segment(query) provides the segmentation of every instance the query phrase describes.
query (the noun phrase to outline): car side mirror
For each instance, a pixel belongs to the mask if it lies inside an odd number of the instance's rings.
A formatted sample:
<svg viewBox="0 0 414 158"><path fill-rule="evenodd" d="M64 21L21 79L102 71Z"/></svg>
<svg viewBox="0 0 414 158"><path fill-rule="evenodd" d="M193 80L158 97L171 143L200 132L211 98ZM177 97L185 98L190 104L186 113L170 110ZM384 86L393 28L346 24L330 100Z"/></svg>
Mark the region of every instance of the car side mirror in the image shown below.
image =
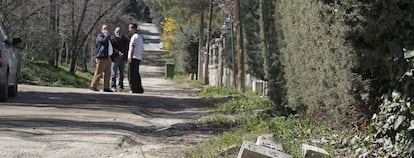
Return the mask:
<svg viewBox="0 0 414 158"><path fill-rule="evenodd" d="M22 41L20 38L13 38L12 41L12 45L14 46L19 44L23 42Z"/></svg>
<svg viewBox="0 0 414 158"><path fill-rule="evenodd" d="M23 44L22 46L23 41L19 38L13 38L12 41L12 45L17 48L23 48Z"/></svg>

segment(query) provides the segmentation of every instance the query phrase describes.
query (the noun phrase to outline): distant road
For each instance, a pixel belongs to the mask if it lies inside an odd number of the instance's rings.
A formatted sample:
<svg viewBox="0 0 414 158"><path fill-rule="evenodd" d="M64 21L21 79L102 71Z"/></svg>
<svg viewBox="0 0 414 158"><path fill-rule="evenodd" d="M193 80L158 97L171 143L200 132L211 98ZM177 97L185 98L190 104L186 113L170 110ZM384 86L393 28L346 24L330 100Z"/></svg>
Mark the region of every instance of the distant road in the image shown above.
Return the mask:
<svg viewBox="0 0 414 158"><path fill-rule="evenodd" d="M154 24L150 23L144 23L140 25L140 31L143 36L145 44L144 46L144 50L149 51L165 51L162 49L160 49L160 45L159 45L161 41L160 38L160 32L156 26Z"/></svg>

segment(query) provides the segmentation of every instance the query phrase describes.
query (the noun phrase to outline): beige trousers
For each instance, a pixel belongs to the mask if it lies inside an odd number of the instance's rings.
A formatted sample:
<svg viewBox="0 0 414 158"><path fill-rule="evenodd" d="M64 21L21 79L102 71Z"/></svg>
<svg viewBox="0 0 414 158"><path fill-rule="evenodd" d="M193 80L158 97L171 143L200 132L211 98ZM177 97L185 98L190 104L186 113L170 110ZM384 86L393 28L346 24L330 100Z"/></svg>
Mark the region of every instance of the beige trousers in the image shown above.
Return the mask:
<svg viewBox="0 0 414 158"><path fill-rule="evenodd" d="M94 76L91 83L91 87L96 88L98 89L99 83L102 76L103 76L104 80L104 89L109 89L109 86L111 74L111 62L112 62L110 58L106 59L96 59L96 69L94 73Z"/></svg>

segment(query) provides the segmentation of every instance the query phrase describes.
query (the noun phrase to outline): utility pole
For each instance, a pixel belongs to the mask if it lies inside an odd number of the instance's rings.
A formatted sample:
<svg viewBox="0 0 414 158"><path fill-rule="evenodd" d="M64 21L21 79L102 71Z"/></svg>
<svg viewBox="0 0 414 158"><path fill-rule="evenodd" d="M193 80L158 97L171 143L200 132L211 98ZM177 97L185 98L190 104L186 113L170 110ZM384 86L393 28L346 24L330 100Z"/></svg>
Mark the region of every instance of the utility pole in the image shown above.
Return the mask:
<svg viewBox="0 0 414 158"><path fill-rule="evenodd" d="M230 34L231 38L231 52L232 60L233 76L233 86L235 89L237 85L236 82L236 67L235 60L236 56L234 50L234 19L235 18L231 17L230 16L229 21L231 24L231 33L230 31L231 35Z"/></svg>
<svg viewBox="0 0 414 158"><path fill-rule="evenodd" d="M208 84L209 82L209 75L208 77L209 69L209 56L211 35L211 31L212 15L212 0L209 0L209 20L208 24L207 39L206 43L207 47L205 59L204 74L204 78L205 84Z"/></svg>
<svg viewBox="0 0 414 158"><path fill-rule="evenodd" d="M238 86L238 90L244 92L245 90L245 78L244 59L244 54L242 50L243 46L243 38L242 34L243 32L242 28L242 24L240 16L240 12L239 7L240 7L239 0L234 0L234 14L235 18L236 34L236 51L237 55L238 73L237 80Z"/></svg>
<svg viewBox="0 0 414 158"><path fill-rule="evenodd" d="M203 10L200 14L200 25L199 32L200 30L199 41L199 46L198 61L198 65L197 80L202 80L203 78L203 65L202 60L204 53L203 42L204 44L204 12Z"/></svg>

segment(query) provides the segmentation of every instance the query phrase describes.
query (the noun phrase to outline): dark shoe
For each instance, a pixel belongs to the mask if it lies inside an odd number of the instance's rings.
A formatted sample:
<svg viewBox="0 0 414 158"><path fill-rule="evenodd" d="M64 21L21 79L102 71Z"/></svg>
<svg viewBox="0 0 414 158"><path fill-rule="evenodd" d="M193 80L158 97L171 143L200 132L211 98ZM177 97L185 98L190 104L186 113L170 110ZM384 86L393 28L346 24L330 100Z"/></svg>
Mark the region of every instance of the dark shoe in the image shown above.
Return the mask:
<svg viewBox="0 0 414 158"><path fill-rule="evenodd" d="M100 91L96 88L92 87L88 88L92 91Z"/></svg>
<svg viewBox="0 0 414 158"><path fill-rule="evenodd" d="M107 92L114 92L110 89L105 89L102 91Z"/></svg>
<svg viewBox="0 0 414 158"><path fill-rule="evenodd" d="M132 93L138 93L143 94L145 92L143 91L132 91Z"/></svg>
<svg viewBox="0 0 414 158"><path fill-rule="evenodd" d="M140 93L141 94L145 92L143 91L129 91L129 93Z"/></svg>

